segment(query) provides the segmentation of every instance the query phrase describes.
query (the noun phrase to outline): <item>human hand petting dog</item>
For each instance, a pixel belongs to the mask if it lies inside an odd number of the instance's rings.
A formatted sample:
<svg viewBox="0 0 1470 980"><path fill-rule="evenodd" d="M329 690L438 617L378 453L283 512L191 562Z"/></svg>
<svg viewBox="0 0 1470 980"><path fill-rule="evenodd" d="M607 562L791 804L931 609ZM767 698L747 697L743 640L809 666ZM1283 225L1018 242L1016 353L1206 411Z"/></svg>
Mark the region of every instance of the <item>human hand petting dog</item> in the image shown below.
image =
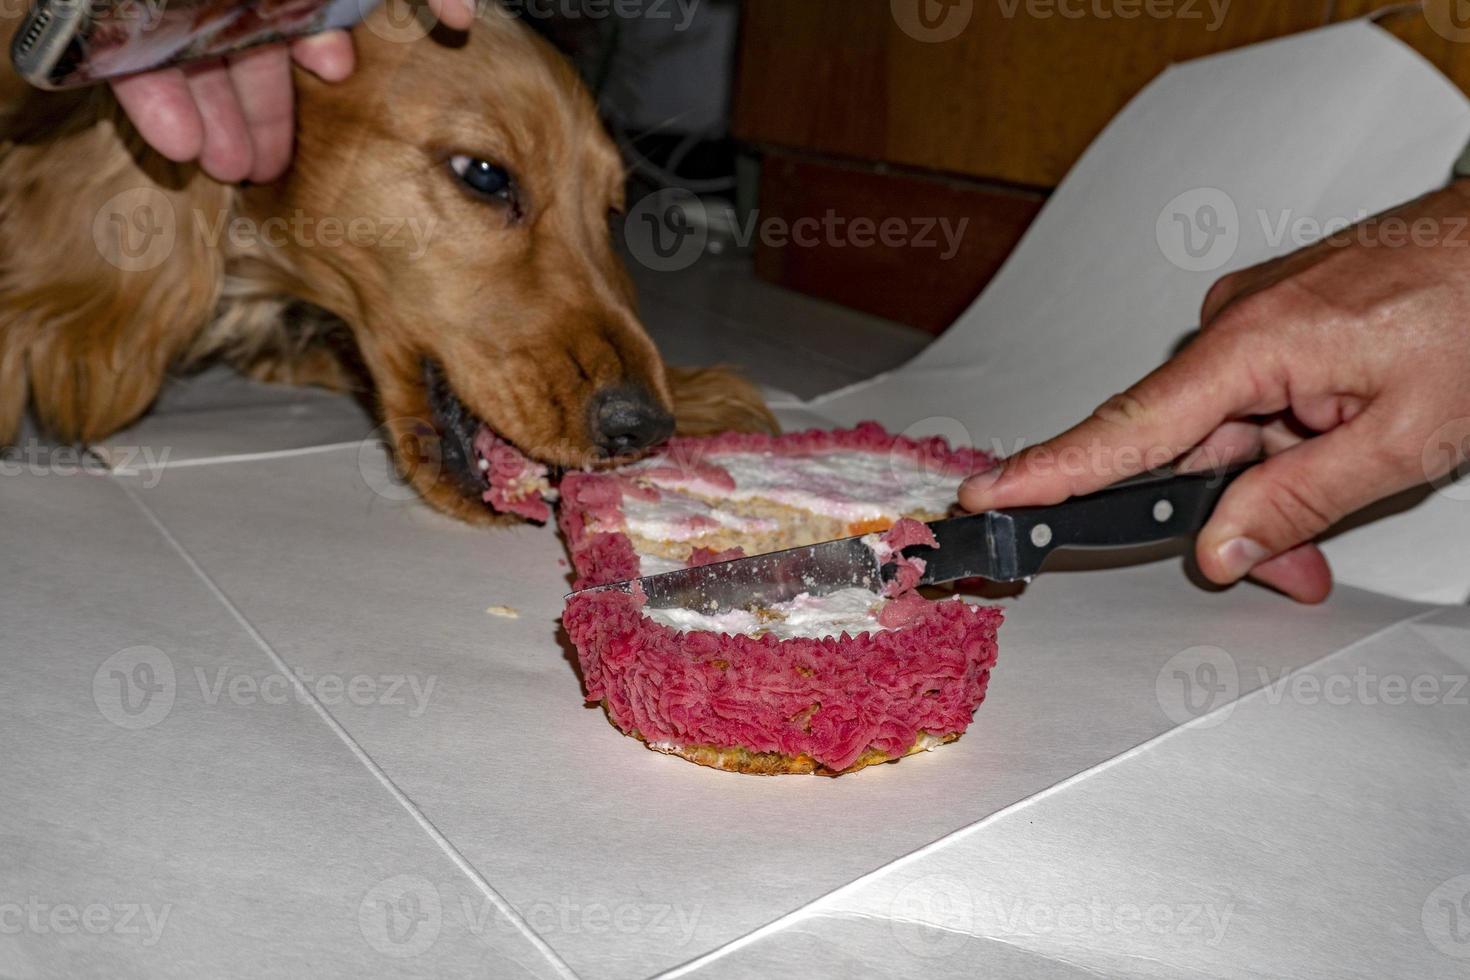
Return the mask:
<svg viewBox="0 0 1470 980"><path fill-rule="evenodd" d="M1007 459L1002 467L966 481L959 502L970 511L1061 502L1178 458L1182 469L1200 469L1267 454L1228 488L1196 545L1199 567L1211 581L1227 585L1247 575L1304 602L1321 602L1331 589L1331 571L1313 539L1342 518L1378 500L1453 471L1470 455L1470 439L1428 447L1447 423L1470 416L1470 181L1460 181L1292 254L1224 277L1210 289L1203 304L1201 334L1171 360L1066 433Z"/></svg>
<svg viewBox="0 0 1470 980"><path fill-rule="evenodd" d="M328 82L342 81L355 67L353 44L347 31L330 31L285 42L255 47L215 60L132 75L111 82L116 98L145 141L166 158L179 162L198 161L202 169L220 182L267 182L281 175L291 160L294 137L294 103L291 68L292 61ZM453 30L468 30L475 16L474 0L427 0L432 14Z"/></svg>

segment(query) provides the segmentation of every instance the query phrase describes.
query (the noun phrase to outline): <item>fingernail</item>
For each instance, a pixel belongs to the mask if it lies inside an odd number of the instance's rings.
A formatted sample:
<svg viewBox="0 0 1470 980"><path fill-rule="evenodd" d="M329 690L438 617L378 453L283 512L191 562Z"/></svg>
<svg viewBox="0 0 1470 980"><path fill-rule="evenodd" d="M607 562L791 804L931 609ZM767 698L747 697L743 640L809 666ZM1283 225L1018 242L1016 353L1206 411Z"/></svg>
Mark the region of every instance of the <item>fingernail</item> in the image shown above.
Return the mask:
<svg viewBox="0 0 1470 980"><path fill-rule="evenodd" d="M1238 580L1250 572L1254 567L1267 559L1270 555L1269 550L1258 542L1247 537L1238 537L1227 541L1217 549L1217 556L1226 575L1232 580Z"/></svg>

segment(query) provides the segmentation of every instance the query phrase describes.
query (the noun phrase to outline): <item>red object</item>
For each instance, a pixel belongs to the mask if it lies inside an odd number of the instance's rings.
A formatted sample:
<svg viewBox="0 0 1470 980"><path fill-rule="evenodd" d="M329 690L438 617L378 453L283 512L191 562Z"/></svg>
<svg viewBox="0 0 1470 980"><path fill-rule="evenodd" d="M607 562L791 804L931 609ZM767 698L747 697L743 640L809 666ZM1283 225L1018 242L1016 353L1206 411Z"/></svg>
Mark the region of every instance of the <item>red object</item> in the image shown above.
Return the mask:
<svg viewBox="0 0 1470 980"><path fill-rule="evenodd" d="M571 598L562 619L578 651L589 701L603 701L614 725L651 743L740 749L810 757L834 773L852 765L870 748L896 759L910 750L922 732L941 737L964 732L983 697L996 656L996 632L1004 616L998 608L973 606L957 600L931 601L911 593L888 602L879 621L890 628L848 636L784 639L671 629L642 614L643 597L612 591ZM746 450L798 455L833 450L897 453L960 479L995 462L982 451L949 448L942 440L909 440L866 422L853 430L803 432L786 436L728 435L705 439L676 439L664 453L674 467L706 467L709 453ZM627 480L615 474L573 473L562 480L560 518L581 588L638 577L640 560L621 527L621 504ZM884 539L894 549L921 541L928 530L915 522L900 522ZM722 559L705 553L696 562Z"/></svg>
<svg viewBox="0 0 1470 980"><path fill-rule="evenodd" d="M539 523L546 523L551 517L551 509L545 498L543 488L547 488L547 467L528 458L514 446L483 425L476 435L474 446L478 459L488 462L489 466L485 473L488 488L483 494L483 500L497 512L517 515Z"/></svg>

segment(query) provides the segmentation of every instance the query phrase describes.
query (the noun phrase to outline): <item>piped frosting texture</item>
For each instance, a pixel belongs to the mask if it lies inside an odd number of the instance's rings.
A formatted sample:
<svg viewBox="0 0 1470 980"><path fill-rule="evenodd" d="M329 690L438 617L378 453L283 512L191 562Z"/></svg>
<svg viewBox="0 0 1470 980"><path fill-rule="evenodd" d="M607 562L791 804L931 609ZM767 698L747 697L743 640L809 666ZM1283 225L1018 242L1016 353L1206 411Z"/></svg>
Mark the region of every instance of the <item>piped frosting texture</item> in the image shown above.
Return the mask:
<svg viewBox="0 0 1470 980"><path fill-rule="evenodd" d="M776 639L700 631L680 632L649 619L635 596L603 591L570 602L563 620L580 654L589 701L603 701L617 727L647 740L684 745L733 746L791 756L808 755L835 773L849 767L870 747L896 759L912 746L921 732L937 735L963 732L984 695L997 650L995 635L1003 617L999 609L952 601L933 603L904 628L843 637Z"/></svg>
<svg viewBox="0 0 1470 980"><path fill-rule="evenodd" d="M721 746L814 759L826 772L841 772L872 751L896 759L926 738L941 738L963 732L986 689L1002 612L953 600L932 602L910 592L892 598L851 590L822 598L804 596L772 609L709 617L687 610L646 610L641 596L611 591L572 598L563 618L581 661L588 700L605 702L610 718L622 730L663 746ZM949 501L960 479L993 463L985 453L950 449L939 440L909 441L868 423L856 429L776 437L737 435L705 440L676 440L668 451L630 471L570 474L562 483L561 521L578 575L577 588L635 577L668 560L639 555L625 530L633 508L652 518L664 493L692 488L739 495L748 466L726 467L730 453L780 460L762 486L800 481L800 462L826 455L824 472L878 474L905 460L928 480L920 510L946 509L933 488L947 481ZM918 477L908 488L885 489L887 500L863 503L851 483L841 490L859 520L923 485ZM927 528L905 520L874 542L889 552L923 540ZM828 508L840 490L824 485L813 491ZM736 557L695 551L690 563ZM865 454L873 457L856 464L837 459ZM656 487L643 482L655 472Z"/></svg>

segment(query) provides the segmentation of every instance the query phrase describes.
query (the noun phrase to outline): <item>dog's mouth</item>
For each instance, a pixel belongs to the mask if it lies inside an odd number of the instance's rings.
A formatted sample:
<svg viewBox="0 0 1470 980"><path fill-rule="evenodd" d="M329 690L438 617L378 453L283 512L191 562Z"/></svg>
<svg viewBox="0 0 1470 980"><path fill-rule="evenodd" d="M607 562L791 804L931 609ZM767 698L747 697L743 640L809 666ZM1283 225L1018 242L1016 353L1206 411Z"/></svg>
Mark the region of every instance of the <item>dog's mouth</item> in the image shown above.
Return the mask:
<svg viewBox="0 0 1470 980"><path fill-rule="evenodd" d="M482 500L489 509L543 523L551 518L550 501L555 499L550 467L532 459L470 410L454 391L439 364L432 360L425 360L423 369L428 403L434 426L440 437L440 463L445 474L465 496Z"/></svg>

